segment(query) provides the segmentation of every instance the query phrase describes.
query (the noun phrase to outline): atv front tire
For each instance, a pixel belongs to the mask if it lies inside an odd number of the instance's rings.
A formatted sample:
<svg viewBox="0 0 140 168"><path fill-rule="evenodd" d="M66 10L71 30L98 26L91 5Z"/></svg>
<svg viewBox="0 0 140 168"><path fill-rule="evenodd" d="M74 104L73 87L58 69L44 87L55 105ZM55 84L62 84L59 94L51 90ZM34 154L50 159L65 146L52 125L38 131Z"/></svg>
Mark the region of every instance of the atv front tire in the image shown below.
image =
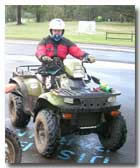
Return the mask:
<svg viewBox="0 0 140 168"><path fill-rule="evenodd" d="M10 163L21 163L22 153L22 151L19 139L18 138L14 132L7 128L5 130L5 162Z"/></svg>
<svg viewBox="0 0 140 168"><path fill-rule="evenodd" d="M58 120L56 116L51 109L42 109L38 114L35 121L35 145L37 149L38 152L42 155L46 157L51 157L54 152L56 149L58 144L59 132L59 124Z"/></svg>
<svg viewBox="0 0 140 168"><path fill-rule="evenodd" d="M12 124L16 127L22 128L26 127L30 120L30 116L26 114L25 115L24 108L23 97L20 96L12 93L9 96L9 108L10 116Z"/></svg>
<svg viewBox="0 0 140 168"><path fill-rule="evenodd" d="M124 116L119 115L118 117L114 118L113 118L105 123L104 122L104 127L102 132L98 134L98 136L100 140L101 143L105 149L108 149L112 151L115 151L121 148L124 144L126 140L127 130L125 121L123 117Z"/></svg>

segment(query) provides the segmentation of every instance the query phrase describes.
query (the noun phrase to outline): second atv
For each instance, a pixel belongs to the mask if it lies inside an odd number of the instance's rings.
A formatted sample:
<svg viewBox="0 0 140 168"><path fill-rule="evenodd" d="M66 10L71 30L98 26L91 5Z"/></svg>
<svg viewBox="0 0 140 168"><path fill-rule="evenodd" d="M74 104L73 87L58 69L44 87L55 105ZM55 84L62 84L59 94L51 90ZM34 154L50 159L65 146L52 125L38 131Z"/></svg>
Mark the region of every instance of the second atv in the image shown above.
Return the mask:
<svg viewBox="0 0 140 168"><path fill-rule="evenodd" d="M120 93L102 84L99 79L96 78L87 74L83 61L72 59L67 59L62 62L58 57L54 57L53 62L45 65L35 65L19 66L13 74L13 76L10 80L10 83L15 84L15 89L11 92L9 100L9 107L12 124L17 127L26 127L30 120L31 115L35 124L34 130L35 138L35 144L38 151L41 155L49 157L53 154L58 145L58 141L61 136L73 133L83 135L91 133L97 133L101 143L104 147L106 149L113 151L120 149L126 141L127 130L125 121L119 110L121 105L116 102L116 98ZM93 87L95 82L100 87Z"/></svg>

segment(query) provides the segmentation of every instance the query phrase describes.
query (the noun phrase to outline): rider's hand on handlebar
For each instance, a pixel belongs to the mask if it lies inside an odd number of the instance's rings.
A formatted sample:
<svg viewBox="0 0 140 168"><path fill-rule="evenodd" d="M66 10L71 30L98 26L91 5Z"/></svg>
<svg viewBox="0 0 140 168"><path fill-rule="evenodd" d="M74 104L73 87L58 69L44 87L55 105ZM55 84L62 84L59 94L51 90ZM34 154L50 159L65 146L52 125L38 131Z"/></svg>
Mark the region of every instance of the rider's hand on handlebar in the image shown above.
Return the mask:
<svg viewBox="0 0 140 168"><path fill-rule="evenodd" d="M90 55L88 55L88 60L90 63L94 63L96 60L94 56Z"/></svg>
<svg viewBox="0 0 140 168"><path fill-rule="evenodd" d="M53 61L52 60L50 57L46 56L42 56L41 58L41 62L46 63Z"/></svg>
<svg viewBox="0 0 140 168"><path fill-rule="evenodd" d="M83 59L83 62L92 63L94 63L96 59L95 58L95 57L89 54L90 55L86 55Z"/></svg>

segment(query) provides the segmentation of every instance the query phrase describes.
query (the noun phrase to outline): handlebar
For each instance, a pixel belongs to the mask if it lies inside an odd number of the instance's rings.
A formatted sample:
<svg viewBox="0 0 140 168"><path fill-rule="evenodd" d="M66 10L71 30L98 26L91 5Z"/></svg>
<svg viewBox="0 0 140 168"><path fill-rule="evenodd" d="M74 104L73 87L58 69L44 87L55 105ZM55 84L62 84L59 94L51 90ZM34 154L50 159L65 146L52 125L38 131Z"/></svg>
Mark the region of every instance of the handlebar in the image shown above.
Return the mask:
<svg viewBox="0 0 140 168"><path fill-rule="evenodd" d="M54 57L51 59L53 60L42 64L41 68L40 66L37 73L36 74L38 73L39 74L43 75L41 76L56 75L58 72L63 71L64 73L64 65L62 60L60 60L62 59L58 57ZM85 70L86 73L86 70L83 64L85 63L89 63L89 61L87 60L82 60L82 65Z"/></svg>
<svg viewBox="0 0 140 168"><path fill-rule="evenodd" d="M64 65L62 60L60 59L62 58L56 57L55 56L52 60L52 61L41 64L43 65L38 68L38 72L35 74L41 74L42 76L55 75L60 71L63 70L64 72Z"/></svg>

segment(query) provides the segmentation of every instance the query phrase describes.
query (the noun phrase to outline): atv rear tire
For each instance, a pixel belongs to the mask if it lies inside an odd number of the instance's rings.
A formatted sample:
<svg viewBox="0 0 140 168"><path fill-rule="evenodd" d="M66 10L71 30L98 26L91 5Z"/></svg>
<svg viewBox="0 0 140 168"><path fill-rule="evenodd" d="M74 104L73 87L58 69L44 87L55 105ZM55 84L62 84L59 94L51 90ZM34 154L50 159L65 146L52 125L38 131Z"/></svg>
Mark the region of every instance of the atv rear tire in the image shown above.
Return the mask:
<svg viewBox="0 0 140 168"><path fill-rule="evenodd" d="M8 163L21 163L22 153L22 151L19 139L18 138L14 132L7 128L5 130L5 149L6 147L5 152L5 161Z"/></svg>
<svg viewBox="0 0 140 168"><path fill-rule="evenodd" d="M16 127L22 128L26 127L30 120L30 116L26 114L25 115L24 108L23 97L20 96L12 93L9 96L9 108L10 116L12 124Z"/></svg>
<svg viewBox="0 0 140 168"><path fill-rule="evenodd" d="M117 118L112 118L112 120L107 121L109 122L104 123L104 127L102 133L99 133L98 135L101 143L105 149L108 149L112 151L115 151L121 148L122 147L126 140L127 131L126 124L125 120L124 120L123 116L119 115L121 116L115 117Z"/></svg>
<svg viewBox="0 0 140 168"><path fill-rule="evenodd" d="M56 149L58 144L59 132L59 124L58 120L56 116L53 112L52 110L48 109L42 109L38 114L35 121L35 144L38 152L42 155L46 157L51 157L54 152Z"/></svg>

